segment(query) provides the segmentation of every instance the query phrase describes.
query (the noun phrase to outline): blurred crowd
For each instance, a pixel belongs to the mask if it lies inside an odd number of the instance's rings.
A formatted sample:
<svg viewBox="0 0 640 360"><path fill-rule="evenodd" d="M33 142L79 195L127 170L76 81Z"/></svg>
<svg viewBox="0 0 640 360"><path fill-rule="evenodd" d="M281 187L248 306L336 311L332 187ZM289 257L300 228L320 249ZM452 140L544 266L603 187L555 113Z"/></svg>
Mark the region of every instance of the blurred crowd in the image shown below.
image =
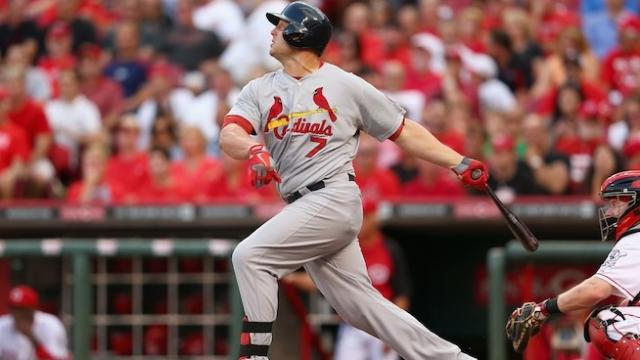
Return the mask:
<svg viewBox="0 0 640 360"><path fill-rule="evenodd" d="M225 156L218 147L218 135L223 118L246 82L279 66L268 54L272 26L263 15L268 11L280 11L287 3L281 0L0 0L0 199L63 199L76 203L123 203L210 202L222 199L249 202L278 199L275 188L252 189L244 163ZM640 2L636 0L372 0L366 1L313 0L332 18L334 36L323 58L366 79L407 110L407 117L422 124L443 142L463 154L486 161L491 168L491 185L506 202L520 195L597 195L601 181L618 170L640 168ZM408 157L389 141L381 144L364 135L355 161L357 180L366 197L473 196L455 179L452 172Z"/></svg>

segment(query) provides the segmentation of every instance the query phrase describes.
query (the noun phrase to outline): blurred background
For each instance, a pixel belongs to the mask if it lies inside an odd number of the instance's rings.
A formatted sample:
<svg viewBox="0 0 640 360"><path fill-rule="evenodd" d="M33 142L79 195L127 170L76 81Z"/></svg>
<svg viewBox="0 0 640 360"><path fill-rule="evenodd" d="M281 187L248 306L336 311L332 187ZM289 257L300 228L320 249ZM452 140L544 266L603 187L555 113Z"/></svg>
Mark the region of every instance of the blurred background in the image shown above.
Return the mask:
<svg viewBox="0 0 640 360"><path fill-rule="evenodd" d="M167 238L170 250L183 239L224 239L239 241L285 205L273 187L251 188L245 163L227 157L219 150L218 137L223 118L247 81L279 67L268 54L272 26L263 15L268 11L280 11L288 2L275 0L0 0L0 132L0 234L0 313L7 311L6 299L11 284L28 283L41 293L41 310L58 315L71 331L73 326L72 259L59 249L60 243L43 241L42 251L2 253L25 239L112 239L119 244L134 238L137 245ZM314 0L332 20L335 32L323 59L364 78L406 109L409 116L455 150L486 162L491 170L491 188L544 240L598 240L597 197L601 181L617 171L640 168L640 2L636 0ZM363 135L355 162L357 181L366 200L375 203L375 234L396 240L411 287L407 308L431 329L481 359L488 359L488 327L487 251L512 239L496 208L485 195L466 190L450 171L416 161L390 142L381 143ZM92 358L229 358L231 312L229 264L225 256L181 257L161 248L145 253L109 253L108 248L91 259L92 338ZM305 359L334 353L338 319L320 296L297 279L285 283L280 315L286 343L276 359ZM509 310L525 300L543 300L591 275L600 261L589 264L520 262L507 268L505 301ZM562 343L550 328L526 359L587 359L584 342L576 335Z"/></svg>

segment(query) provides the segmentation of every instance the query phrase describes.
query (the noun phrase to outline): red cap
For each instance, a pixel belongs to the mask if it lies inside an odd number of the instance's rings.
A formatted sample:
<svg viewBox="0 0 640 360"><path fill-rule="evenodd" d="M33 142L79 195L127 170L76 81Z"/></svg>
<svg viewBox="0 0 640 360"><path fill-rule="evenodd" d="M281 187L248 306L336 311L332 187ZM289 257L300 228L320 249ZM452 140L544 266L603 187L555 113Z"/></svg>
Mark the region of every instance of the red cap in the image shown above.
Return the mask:
<svg viewBox="0 0 640 360"><path fill-rule="evenodd" d="M57 39L69 37L71 36L71 30L69 26L65 23L63 22L55 22L50 28L47 33L47 38L55 38Z"/></svg>
<svg viewBox="0 0 640 360"><path fill-rule="evenodd" d="M98 45L91 43L86 43L82 44L79 50L79 54L81 58L87 58L91 59L96 60L100 59L102 55L102 47L101 49Z"/></svg>
<svg viewBox="0 0 640 360"><path fill-rule="evenodd" d="M625 17L620 23L619 26L619 31L622 32L629 30L635 31L636 33L640 33L640 18L636 16L633 15Z"/></svg>
<svg viewBox="0 0 640 360"><path fill-rule="evenodd" d="M625 156L629 158L637 155L640 154L640 135L635 135L630 137L629 138L623 148L623 152Z"/></svg>
<svg viewBox="0 0 640 360"><path fill-rule="evenodd" d="M37 309L39 301L39 297L36 291L32 288L27 286L21 285L22 286L17 286L12 289L9 294L9 306L14 308L18 308Z"/></svg>
<svg viewBox="0 0 640 360"><path fill-rule="evenodd" d="M513 151L515 147L515 144L511 136L507 135L497 135L492 141L492 147L494 151Z"/></svg>

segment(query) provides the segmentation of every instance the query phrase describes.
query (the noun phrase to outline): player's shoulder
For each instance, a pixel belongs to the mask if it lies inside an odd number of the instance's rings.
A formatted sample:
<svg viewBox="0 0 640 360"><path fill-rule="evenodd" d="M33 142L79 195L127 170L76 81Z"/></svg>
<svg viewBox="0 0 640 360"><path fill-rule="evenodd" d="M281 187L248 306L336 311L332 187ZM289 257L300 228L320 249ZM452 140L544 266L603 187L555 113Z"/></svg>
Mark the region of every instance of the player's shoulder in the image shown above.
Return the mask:
<svg viewBox="0 0 640 360"><path fill-rule="evenodd" d="M635 231L623 236L615 245L615 248L626 247L631 247L635 248L640 249L640 231Z"/></svg>
<svg viewBox="0 0 640 360"><path fill-rule="evenodd" d="M54 315L47 313L39 311L36 311L35 316L35 322L41 326L45 326L51 328L63 328L63 326L62 322L59 318Z"/></svg>
<svg viewBox="0 0 640 360"><path fill-rule="evenodd" d="M257 77L252 79L243 86L242 91L244 94L248 91L256 96L264 90L268 88L273 88L276 81L280 78L282 70L277 70L275 71L269 72Z"/></svg>
<svg viewBox="0 0 640 360"><path fill-rule="evenodd" d="M0 316L0 332L4 332L6 330L4 329L12 328L13 326L13 319L11 315L8 314Z"/></svg>
<svg viewBox="0 0 640 360"><path fill-rule="evenodd" d="M351 72L347 71L336 65L328 62L323 62L321 69L324 73L323 75L331 75L335 79L342 79L352 81L354 80L359 81L365 81L357 75Z"/></svg>

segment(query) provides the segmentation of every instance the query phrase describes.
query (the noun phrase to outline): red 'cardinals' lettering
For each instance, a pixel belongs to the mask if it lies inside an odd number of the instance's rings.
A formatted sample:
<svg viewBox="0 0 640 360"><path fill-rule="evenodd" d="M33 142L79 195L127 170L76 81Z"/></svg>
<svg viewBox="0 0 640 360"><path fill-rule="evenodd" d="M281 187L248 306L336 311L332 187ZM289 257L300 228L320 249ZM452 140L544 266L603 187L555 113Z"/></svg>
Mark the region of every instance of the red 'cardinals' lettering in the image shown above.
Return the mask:
<svg viewBox="0 0 640 360"><path fill-rule="evenodd" d="M324 120L320 123L310 123L305 120L301 118L296 121L293 125L291 130L295 133L302 133L300 134L308 133L320 135L332 136L333 134L331 125L328 125L326 120Z"/></svg>
<svg viewBox="0 0 640 360"><path fill-rule="evenodd" d="M271 106L266 120L265 125L264 131L266 134L269 130L268 126L271 121L281 114L283 110L283 106L281 98L278 96L274 96L274 102Z"/></svg>
<svg viewBox="0 0 640 360"><path fill-rule="evenodd" d="M313 95L313 100L314 102L318 107L327 111L332 122L336 122L337 118L333 110L325 97L322 92L323 91L323 87L318 87L320 88L315 89Z"/></svg>

